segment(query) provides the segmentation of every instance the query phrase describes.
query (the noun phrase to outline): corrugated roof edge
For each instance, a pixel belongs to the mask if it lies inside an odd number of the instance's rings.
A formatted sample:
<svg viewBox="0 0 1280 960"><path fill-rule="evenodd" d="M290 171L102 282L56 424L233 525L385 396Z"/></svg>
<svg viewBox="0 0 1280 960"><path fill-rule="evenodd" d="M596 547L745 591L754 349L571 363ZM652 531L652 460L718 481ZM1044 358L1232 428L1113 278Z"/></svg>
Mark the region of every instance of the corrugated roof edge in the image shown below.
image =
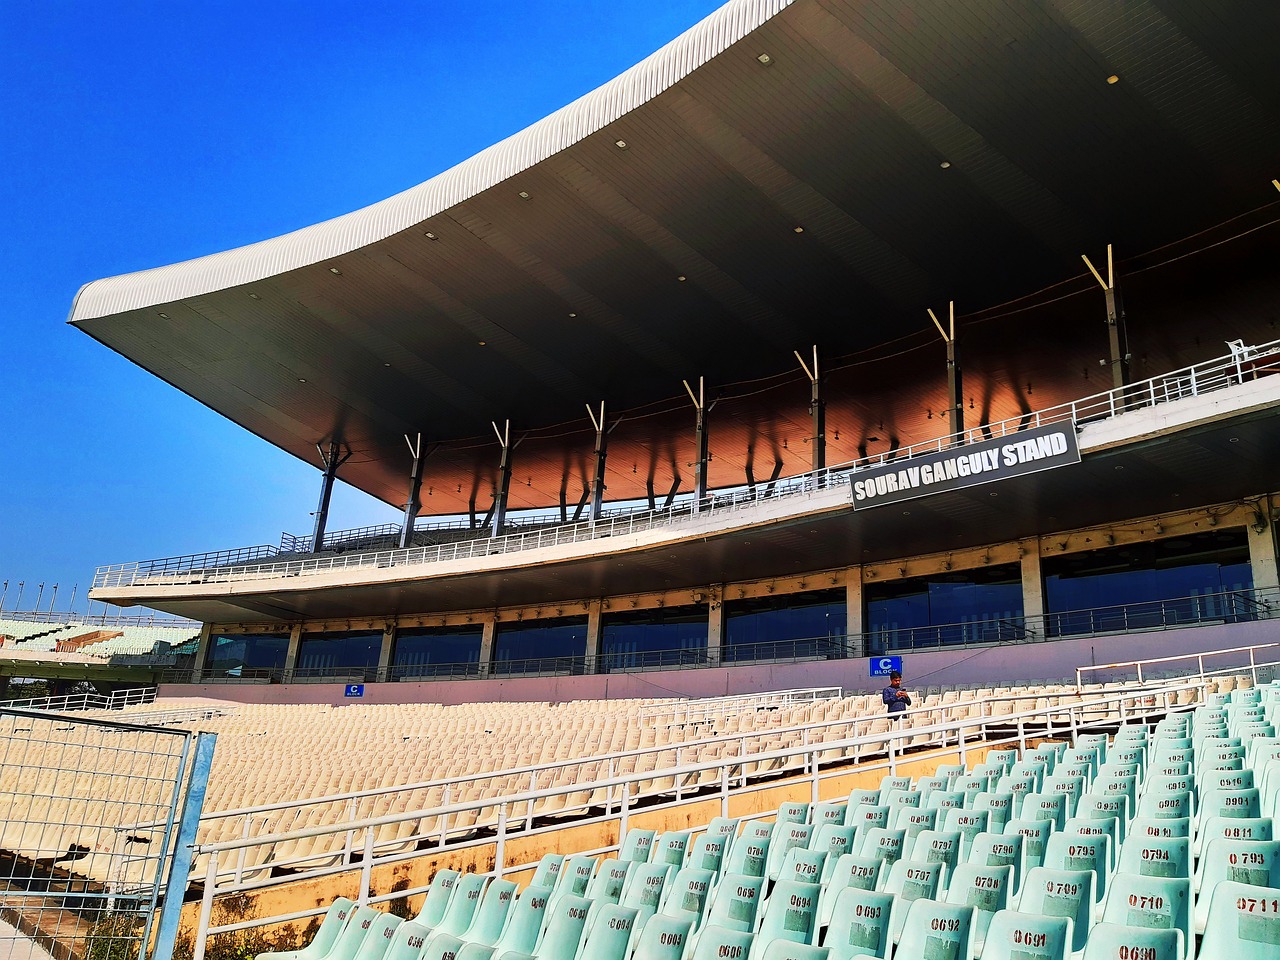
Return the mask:
<svg viewBox="0 0 1280 960"><path fill-rule="evenodd" d="M76 293L68 319L72 323L165 303L246 284L360 249L441 213L599 131L666 90L792 4L793 0L730 0L725 5L621 75L530 126L417 186L361 209L276 237L196 259L89 282Z"/></svg>

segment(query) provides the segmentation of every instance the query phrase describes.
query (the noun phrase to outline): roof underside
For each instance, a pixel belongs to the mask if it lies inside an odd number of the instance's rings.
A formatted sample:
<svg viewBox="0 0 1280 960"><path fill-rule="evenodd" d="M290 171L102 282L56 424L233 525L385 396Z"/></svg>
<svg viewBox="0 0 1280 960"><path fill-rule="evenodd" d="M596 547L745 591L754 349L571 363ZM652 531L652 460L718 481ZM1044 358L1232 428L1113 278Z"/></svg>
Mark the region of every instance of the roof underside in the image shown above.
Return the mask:
<svg viewBox="0 0 1280 960"><path fill-rule="evenodd" d="M923 310L957 300L973 418L997 419L1104 388L1096 362L1106 351L1092 279L1053 291L1078 295L1035 312L1035 325L993 307L1079 272L1081 252L1101 261L1108 242L1125 258L1249 214L1208 237L1211 241L1269 221L1280 154L1280 4L1267 0L1212 5L1201 0L772 0L738 0L601 90L414 190L333 222L206 259L86 285L70 317L82 330L249 430L313 463L316 443L337 438L353 451L342 478L391 503L403 502L408 466L403 433L436 441L423 486L429 513L487 507L497 455L489 421L507 419L530 442L517 453L513 507L577 502L593 442L584 403L629 412L610 443L609 498L645 498L691 482L691 413L679 381L702 376L724 403L712 425L712 486L808 468L807 386L790 353L819 343L824 358L849 357L831 384L830 461L852 458L871 441L909 443L942 433L942 350ZM1191 344L1195 320L1165 316L1198 291L1168 289L1179 277L1166 269L1157 297L1152 273L1125 290L1132 321L1136 303L1160 304L1159 330L1133 350L1154 372L1223 352L1216 341L1250 334L1234 325ZM1259 269L1239 268L1252 301L1275 304L1274 227L1252 238ZM1218 265L1202 264L1220 292L1227 281Z"/></svg>

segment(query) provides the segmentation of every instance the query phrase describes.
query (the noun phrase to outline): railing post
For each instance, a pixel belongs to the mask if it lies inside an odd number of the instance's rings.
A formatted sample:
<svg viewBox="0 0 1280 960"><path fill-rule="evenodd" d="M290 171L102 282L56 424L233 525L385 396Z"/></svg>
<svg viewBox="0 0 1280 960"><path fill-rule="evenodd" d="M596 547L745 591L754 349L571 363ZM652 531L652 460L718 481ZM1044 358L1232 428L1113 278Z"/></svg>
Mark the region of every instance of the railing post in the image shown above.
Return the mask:
<svg viewBox="0 0 1280 960"><path fill-rule="evenodd" d="M896 776L897 772L897 762L895 746L897 742L897 736L891 736L887 742L887 751L890 776ZM901 722L892 719L889 723L894 724Z"/></svg>
<svg viewBox="0 0 1280 960"><path fill-rule="evenodd" d="M620 847L627 833L629 818L629 813L630 781L625 781L621 784L620 799L621 803L619 817L619 847Z"/></svg>
<svg viewBox="0 0 1280 960"><path fill-rule="evenodd" d="M209 855L209 863L206 873L205 881L196 933L192 960L203 960L205 954L216 883L219 851L212 851Z"/></svg>
<svg viewBox="0 0 1280 960"><path fill-rule="evenodd" d="M820 800L820 788L818 770L818 751L814 750L808 756L811 775L811 804L817 804Z"/></svg>
<svg viewBox="0 0 1280 960"><path fill-rule="evenodd" d="M446 844L448 829L448 823L449 815L446 813L441 815L439 822L439 846L442 850ZM441 805L446 807L451 804L452 784L446 784L443 791L442 798L443 801Z"/></svg>
<svg viewBox="0 0 1280 960"><path fill-rule="evenodd" d="M724 760L720 769L720 804L721 810L720 815L728 819L729 813L729 782L730 778L729 771L730 767L729 762Z"/></svg>
<svg viewBox="0 0 1280 960"><path fill-rule="evenodd" d="M505 867L505 848L508 818L506 803L501 803L498 810L497 833L494 868L494 876L498 878L502 877Z"/></svg>
<svg viewBox="0 0 1280 960"><path fill-rule="evenodd" d="M1250 665L1250 671L1252 679L1252 684L1255 689L1258 685L1257 667L1255 653L1255 648L1251 646L1249 649Z"/></svg>
<svg viewBox="0 0 1280 960"><path fill-rule="evenodd" d="M1027 747L1025 724L1025 717L1020 715L1018 719L1018 729L1020 748L1020 753L1025 754Z"/></svg>
<svg viewBox="0 0 1280 960"><path fill-rule="evenodd" d="M363 861L361 869L361 885L357 905L364 906L368 903L370 893L375 829L371 826L365 828L365 835L363 847Z"/></svg>

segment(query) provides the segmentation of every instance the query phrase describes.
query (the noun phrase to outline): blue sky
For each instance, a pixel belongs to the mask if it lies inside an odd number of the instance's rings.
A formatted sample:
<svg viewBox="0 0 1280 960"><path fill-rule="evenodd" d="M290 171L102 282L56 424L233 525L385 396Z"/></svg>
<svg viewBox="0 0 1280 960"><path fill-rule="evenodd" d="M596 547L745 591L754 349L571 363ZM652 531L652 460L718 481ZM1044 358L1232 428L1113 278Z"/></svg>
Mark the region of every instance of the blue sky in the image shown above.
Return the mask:
<svg viewBox="0 0 1280 960"><path fill-rule="evenodd" d="M609 80L714 10L720 0L671 0L634 4L605 0L525 0L521 3L431 0L414 3L128 2L97 4L54 0L6 6L0 39L0 222L9 271L0 289L2 432L0 463L0 580L10 581L5 608L11 610L24 580L22 609L30 609L42 580L46 610L54 583L60 584L57 607L66 610L75 583L79 612L96 565L277 541L281 531L309 532L319 472L231 424L64 324L75 291L89 280L196 257L280 234L363 206L421 182ZM329 529L396 521L396 511L339 484Z"/></svg>

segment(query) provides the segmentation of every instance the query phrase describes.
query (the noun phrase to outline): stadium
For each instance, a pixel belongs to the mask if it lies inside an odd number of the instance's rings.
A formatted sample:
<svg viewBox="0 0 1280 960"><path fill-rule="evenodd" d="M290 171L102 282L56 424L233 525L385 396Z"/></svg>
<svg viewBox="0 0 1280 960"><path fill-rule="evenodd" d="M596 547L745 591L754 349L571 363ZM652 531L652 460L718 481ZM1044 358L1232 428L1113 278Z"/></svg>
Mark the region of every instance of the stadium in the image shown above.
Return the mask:
<svg viewBox="0 0 1280 960"><path fill-rule="evenodd" d="M1242 948L1279 957L1276 738L1280 503L1280 75L1273 49L1280 13L1260 0L1212 10L1200 0L1125 0L1111 4L909 0L901 4L734 0L603 87L415 188L336 219L235 250L84 284L69 311L73 327L320 473L313 529L275 542L100 566L91 597L181 618L92 624L0 617L4 677L100 678L125 692L5 707L3 920L56 957L246 956L308 947L288 960L685 960L747 960L1208 959ZM402 524L330 531L329 500L338 478L403 511ZM913 702L887 714L889 670L900 670Z"/></svg>

